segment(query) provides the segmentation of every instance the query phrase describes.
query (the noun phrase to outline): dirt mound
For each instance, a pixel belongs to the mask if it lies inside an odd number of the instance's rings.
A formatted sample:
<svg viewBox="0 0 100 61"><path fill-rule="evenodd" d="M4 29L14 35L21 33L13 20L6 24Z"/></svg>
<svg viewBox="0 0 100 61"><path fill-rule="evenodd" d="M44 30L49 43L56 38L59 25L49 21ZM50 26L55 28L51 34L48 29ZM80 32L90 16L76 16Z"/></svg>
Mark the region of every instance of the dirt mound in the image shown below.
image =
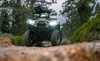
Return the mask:
<svg viewBox="0 0 100 61"><path fill-rule="evenodd" d="M11 43L11 39L7 37L1 36L0 39L0 47L7 47L13 45Z"/></svg>
<svg viewBox="0 0 100 61"><path fill-rule="evenodd" d="M20 46L18 47L14 46L10 47L12 46L8 47L4 47L0 48L0 61L100 61L100 49L98 48L93 49L95 50L91 50L91 45L92 47L93 43L80 43L82 44L67 45L62 46L50 47L20 47ZM100 46L100 43L98 43L98 46Z"/></svg>

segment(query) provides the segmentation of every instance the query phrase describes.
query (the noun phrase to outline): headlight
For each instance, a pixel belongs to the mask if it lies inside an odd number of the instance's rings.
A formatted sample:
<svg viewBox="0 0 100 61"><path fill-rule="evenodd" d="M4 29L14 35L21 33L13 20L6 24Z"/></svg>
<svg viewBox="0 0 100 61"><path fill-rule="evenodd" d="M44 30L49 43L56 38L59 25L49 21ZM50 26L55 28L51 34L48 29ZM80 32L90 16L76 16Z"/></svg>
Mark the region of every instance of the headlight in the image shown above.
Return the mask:
<svg viewBox="0 0 100 61"><path fill-rule="evenodd" d="M35 21L30 19L28 19L27 22L28 24L33 25L35 24Z"/></svg>
<svg viewBox="0 0 100 61"><path fill-rule="evenodd" d="M52 21L48 24L50 24L50 26L54 26L58 24L58 22L56 21Z"/></svg>

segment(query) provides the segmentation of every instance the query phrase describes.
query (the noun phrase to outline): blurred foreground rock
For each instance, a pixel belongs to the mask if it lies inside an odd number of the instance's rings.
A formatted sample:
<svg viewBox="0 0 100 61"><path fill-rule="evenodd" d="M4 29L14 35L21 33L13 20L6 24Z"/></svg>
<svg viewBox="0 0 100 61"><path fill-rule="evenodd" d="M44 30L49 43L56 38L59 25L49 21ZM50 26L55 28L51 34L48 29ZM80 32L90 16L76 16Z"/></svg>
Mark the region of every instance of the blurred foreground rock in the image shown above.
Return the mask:
<svg viewBox="0 0 100 61"><path fill-rule="evenodd" d="M52 47L19 47L21 46L17 47L16 46L2 47L0 49L0 61L100 61L100 49L98 48L94 48L96 49L91 50L93 43L81 43L72 45L67 45ZM100 43L96 43L99 44L96 46L100 46Z"/></svg>

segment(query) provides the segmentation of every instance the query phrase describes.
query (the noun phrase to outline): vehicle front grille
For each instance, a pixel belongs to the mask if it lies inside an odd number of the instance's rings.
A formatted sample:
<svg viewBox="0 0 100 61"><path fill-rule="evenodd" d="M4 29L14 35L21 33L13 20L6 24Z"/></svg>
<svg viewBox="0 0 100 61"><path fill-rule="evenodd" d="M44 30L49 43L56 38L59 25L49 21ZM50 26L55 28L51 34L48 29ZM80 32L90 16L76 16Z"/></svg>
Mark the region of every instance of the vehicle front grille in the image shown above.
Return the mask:
<svg viewBox="0 0 100 61"><path fill-rule="evenodd" d="M41 21L37 23L37 27L46 27L46 23L42 21Z"/></svg>

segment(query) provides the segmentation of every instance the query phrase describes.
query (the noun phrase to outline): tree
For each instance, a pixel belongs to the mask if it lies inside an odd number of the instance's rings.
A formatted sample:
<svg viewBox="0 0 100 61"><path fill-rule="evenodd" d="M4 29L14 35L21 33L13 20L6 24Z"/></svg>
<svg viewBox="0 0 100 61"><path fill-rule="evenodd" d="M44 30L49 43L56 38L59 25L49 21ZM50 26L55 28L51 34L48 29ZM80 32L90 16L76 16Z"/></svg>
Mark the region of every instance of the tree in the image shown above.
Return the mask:
<svg viewBox="0 0 100 61"><path fill-rule="evenodd" d="M4 0L1 5L1 9L0 7L1 11L0 18L0 28L3 33L10 33L10 27L9 20L10 22L8 12L7 10L9 9L7 8L9 5L7 0Z"/></svg>
<svg viewBox="0 0 100 61"><path fill-rule="evenodd" d="M94 17L92 20L88 21L75 31L73 35L72 35L70 39L71 39L71 43L82 42L86 41L85 42L89 41L100 40L100 7L99 5L99 10L97 10L97 14L98 13L95 19Z"/></svg>
<svg viewBox="0 0 100 61"><path fill-rule="evenodd" d="M9 28L10 33L14 34L15 35L20 35L24 33L27 26L26 23L26 19L33 16L34 12L33 3L34 5L35 0L27 0L25 4L25 1L26 0L2 0L2 4L0 6L2 8L0 8L2 12L1 13L0 18L3 20L0 20L1 24L1 30L6 33L5 30L6 32L7 28ZM9 26L11 27L7 27L6 27L6 25ZM24 3L22 3L23 1Z"/></svg>
<svg viewBox="0 0 100 61"><path fill-rule="evenodd" d="M69 1L65 1L62 6L63 7L63 11L61 11L61 15L62 13L63 17L64 15L67 20L66 22L67 22L66 28L67 30L66 29L67 33L68 38L69 37L73 34L75 30L85 23L94 16L96 15L96 10L97 6L96 8L97 4L96 0L67 0Z"/></svg>
<svg viewBox="0 0 100 61"><path fill-rule="evenodd" d="M10 33L10 27L8 14L6 10L2 10L1 15L1 19L0 17L1 21L0 19L1 24L1 28L0 26L2 32L5 33Z"/></svg>
<svg viewBox="0 0 100 61"><path fill-rule="evenodd" d="M31 3L29 5L29 7L28 7L24 5L22 5L21 0L17 0L16 2L13 2L12 9L12 14L13 20L14 18L12 30L16 30L11 32L16 35L20 35L24 33L27 27L26 22L27 18L28 18L34 15L34 10L33 5L30 5L34 3L34 0L30 0ZM27 2L28 4L28 1Z"/></svg>

